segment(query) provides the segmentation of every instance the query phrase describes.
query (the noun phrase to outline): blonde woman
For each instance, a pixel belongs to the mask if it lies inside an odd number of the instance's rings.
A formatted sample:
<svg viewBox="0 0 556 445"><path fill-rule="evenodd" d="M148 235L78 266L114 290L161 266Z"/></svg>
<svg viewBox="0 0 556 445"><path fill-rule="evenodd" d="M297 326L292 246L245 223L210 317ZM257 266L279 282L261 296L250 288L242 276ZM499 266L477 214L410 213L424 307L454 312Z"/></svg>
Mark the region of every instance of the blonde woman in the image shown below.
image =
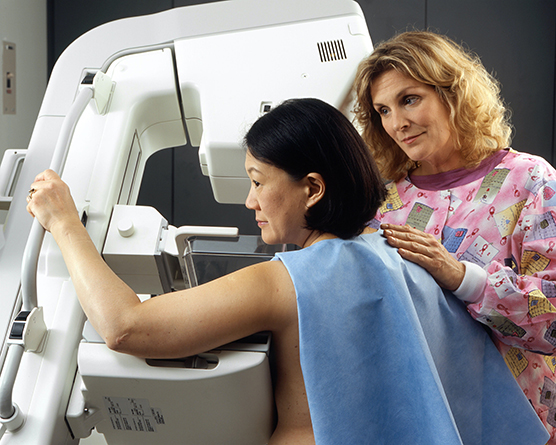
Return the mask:
<svg viewBox="0 0 556 445"><path fill-rule="evenodd" d="M358 101L356 112L359 125L383 176L390 180L388 197L370 225L382 228L389 243L396 248L401 256L426 268L441 286L456 293L474 318L490 327L499 351L550 433L554 444L556 431L556 285L556 171L545 159L509 149L511 130L507 111L500 97L499 86L477 57L446 37L435 33L414 31L403 33L377 46L373 53L361 63L356 82Z"/></svg>

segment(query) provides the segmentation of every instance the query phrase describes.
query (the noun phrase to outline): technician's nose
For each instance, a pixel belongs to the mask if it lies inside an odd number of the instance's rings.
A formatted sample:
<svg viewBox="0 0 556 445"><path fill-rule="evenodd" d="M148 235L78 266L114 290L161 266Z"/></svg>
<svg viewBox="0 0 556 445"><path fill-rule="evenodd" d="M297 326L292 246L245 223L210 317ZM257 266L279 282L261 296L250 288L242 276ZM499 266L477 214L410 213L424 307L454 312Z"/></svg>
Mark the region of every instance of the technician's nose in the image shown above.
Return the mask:
<svg viewBox="0 0 556 445"><path fill-rule="evenodd" d="M405 129L409 127L409 122L406 117L402 113L398 112L392 112L391 118L392 124L393 129L396 131L400 131Z"/></svg>

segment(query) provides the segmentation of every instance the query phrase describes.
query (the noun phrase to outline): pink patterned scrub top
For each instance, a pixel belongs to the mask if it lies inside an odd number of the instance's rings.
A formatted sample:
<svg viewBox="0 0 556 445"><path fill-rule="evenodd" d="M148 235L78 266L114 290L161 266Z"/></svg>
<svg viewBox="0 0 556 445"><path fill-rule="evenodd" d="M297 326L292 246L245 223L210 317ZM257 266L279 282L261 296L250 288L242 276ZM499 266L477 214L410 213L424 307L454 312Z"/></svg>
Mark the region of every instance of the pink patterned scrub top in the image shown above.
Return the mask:
<svg viewBox="0 0 556 445"><path fill-rule="evenodd" d="M474 170L461 169L429 176L413 176L389 184L389 196L369 225L376 228L382 223L405 224L434 235L456 259L480 266L486 280L483 293L466 306L472 317L491 328L495 343L513 374L551 435L550 443L556 444L556 171L550 164L540 157L507 149L498 152L484 161Z"/></svg>

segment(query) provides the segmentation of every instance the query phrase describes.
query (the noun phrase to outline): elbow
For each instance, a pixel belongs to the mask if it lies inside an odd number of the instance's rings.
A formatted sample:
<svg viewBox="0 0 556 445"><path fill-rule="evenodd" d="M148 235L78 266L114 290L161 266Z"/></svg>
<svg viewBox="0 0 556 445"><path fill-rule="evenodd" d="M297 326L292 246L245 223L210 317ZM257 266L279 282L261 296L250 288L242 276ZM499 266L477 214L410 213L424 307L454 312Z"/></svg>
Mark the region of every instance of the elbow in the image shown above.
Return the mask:
<svg viewBox="0 0 556 445"><path fill-rule="evenodd" d="M138 341L141 341L142 335L141 325L137 323L133 314L120 312L118 317L105 318L101 320L97 320L97 326L93 325L104 341L107 347L114 351L133 355L137 355Z"/></svg>
<svg viewBox="0 0 556 445"><path fill-rule="evenodd" d="M112 332L104 337L105 342L108 348L116 352L120 352L124 353L127 352L129 340L130 336L128 332L118 333L120 332Z"/></svg>
<svg viewBox="0 0 556 445"><path fill-rule="evenodd" d="M135 356L143 356L145 353L144 336L142 330L132 323L126 323L122 320L119 321L121 322L111 326L101 333L107 347L112 350L119 353L123 353Z"/></svg>
<svg viewBox="0 0 556 445"><path fill-rule="evenodd" d="M131 341L133 337L133 330L129 324L125 322L123 318L116 321L112 320L109 322L105 322L99 327L98 331L101 335L107 347L112 350L118 352L127 352L128 354L131 346Z"/></svg>

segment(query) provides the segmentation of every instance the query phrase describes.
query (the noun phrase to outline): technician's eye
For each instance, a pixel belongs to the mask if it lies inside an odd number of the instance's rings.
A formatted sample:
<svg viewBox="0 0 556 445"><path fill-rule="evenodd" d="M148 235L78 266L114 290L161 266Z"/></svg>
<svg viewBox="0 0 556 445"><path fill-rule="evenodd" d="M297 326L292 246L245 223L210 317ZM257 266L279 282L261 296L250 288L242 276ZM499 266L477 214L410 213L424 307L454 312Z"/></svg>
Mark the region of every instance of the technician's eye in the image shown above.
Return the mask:
<svg viewBox="0 0 556 445"><path fill-rule="evenodd" d="M413 96L409 96L404 98L404 104L407 105L411 105L417 102L418 98L419 97Z"/></svg>

